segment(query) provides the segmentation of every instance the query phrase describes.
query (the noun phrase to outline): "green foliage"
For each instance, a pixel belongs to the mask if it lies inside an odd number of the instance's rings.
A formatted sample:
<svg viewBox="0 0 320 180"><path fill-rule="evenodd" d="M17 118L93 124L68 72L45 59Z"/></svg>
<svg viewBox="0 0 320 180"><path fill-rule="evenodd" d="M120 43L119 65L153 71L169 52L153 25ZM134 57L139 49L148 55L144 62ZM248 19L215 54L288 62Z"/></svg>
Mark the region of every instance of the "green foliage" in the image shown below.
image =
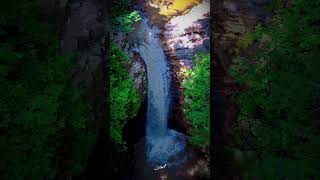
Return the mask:
<svg viewBox="0 0 320 180"><path fill-rule="evenodd" d="M49 31L44 24L39 22L33 14L33 7L31 1L19 0L14 2L6 1L0 1L0 8L1 13L0 20L0 99L0 153L1 157L0 166L0 179L16 180L51 179L61 178L66 179L81 173L85 165L94 136L88 130L86 113L88 109L81 100L79 93L71 87L68 73L71 69L73 56L69 55L61 55L57 53L59 45L58 37Z"/></svg>
<svg viewBox="0 0 320 180"><path fill-rule="evenodd" d="M134 23L139 21L140 19L141 21L141 17L138 11L132 11L132 12L120 15L119 16L112 19L112 27L114 31L125 32L130 32L134 30L133 25Z"/></svg>
<svg viewBox="0 0 320 180"><path fill-rule="evenodd" d="M268 8L270 11L276 11L281 9L282 7L282 1L284 0L271 0L271 2Z"/></svg>
<svg viewBox="0 0 320 180"><path fill-rule="evenodd" d="M320 176L319 169L315 162L320 161L319 130L316 126L317 116L319 116L320 88L319 82L320 72L320 48L320 27L319 23L320 17L318 14L320 11L319 0L311 1L293 0L289 9L278 9L274 17L273 23L270 27L264 28L259 27L254 34L258 35L256 39L262 46L250 60L240 58L230 72L240 83L248 85L251 89L240 94L236 98L241 110L241 116L239 120L239 131L240 139L246 139L244 135L246 131L252 133L256 140L255 148L259 155L259 159L249 173L257 179L315 179Z"/></svg>
<svg viewBox="0 0 320 180"><path fill-rule="evenodd" d="M210 96L209 98L210 92L210 53L202 54L198 53L194 59L195 65L194 69L189 70L190 77L185 80L182 84L184 91L184 101L183 110L186 115L188 120L192 123L193 127L192 132L192 143L200 146L204 146L209 145L210 139Z"/></svg>
<svg viewBox="0 0 320 180"><path fill-rule="evenodd" d="M133 24L138 21L141 20L141 17L138 11L135 11L131 9L130 5L132 4L130 0L120 0L122 1L118 1L114 2L111 14L112 14L111 21L112 26L112 30L118 32L130 32L134 30Z"/></svg>
<svg viewBox="0 0 320 180"><path fill-rule="evenodd" d="M123 128L127 120L132 118L136 116L140 105L140 100L138 91L134 87L133 80L129 76L128 69L124 65L128 62L128 58L123 52L120 48L113 44L111 46L111 52L110 75L110 102L111 122L110 129L111 139L115 142L119 144L123 144L122 133Z"/></svg>
<svg viewBox="0 0 320 180"><path fill-rule="evenodd" d="M252 45L255 41L261 37L262 26L260 24L256 26L256 31L252 32L250 32L246 34L241 38L237 44L238 48L243 49L241 50L246 49Z"/></svg>
<svg viewBox="0 0 320 180"><path fill-rule="evenodd" d="M252 34L254 33L249 33L247 34L241 38L241 39L238 44L239 47L245 49L249 47L254 42L254 38Z"/></svg>

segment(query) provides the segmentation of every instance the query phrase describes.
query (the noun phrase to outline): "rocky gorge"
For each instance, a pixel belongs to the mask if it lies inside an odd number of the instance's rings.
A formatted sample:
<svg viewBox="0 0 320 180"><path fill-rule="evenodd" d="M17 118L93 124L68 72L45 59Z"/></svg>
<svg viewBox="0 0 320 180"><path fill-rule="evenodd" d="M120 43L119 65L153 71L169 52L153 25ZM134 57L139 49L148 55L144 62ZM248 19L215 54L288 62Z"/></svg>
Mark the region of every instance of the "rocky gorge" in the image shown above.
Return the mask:
<svg viewBox="0 0 320 180"><path fill-rule="evenodd" d="M271 20L272 15L268 10L271 0L251 1L252 0L235 1L225 1L219 0L212 2L215 6L209 6L209 1L196 2L181 11L176 11L167 16L163 11L170 8L170 2L164 5L159 1L151 0L149 1L136 1L139 3L143 2L144 4L142 11L147 13L151 21L160 28L159 38L162 46L168 58L169 64L171 70L173 94L173 101L172 112L169 117L168 126L181 132L188 134L191 128L190 124L186 119L181 109L181 104L183 101L181 83L185 78L185 72L189 69L193 67L192 57L199 51L203 51L211 48L211 54L213 57L211 78L212 84L212 119L216 119L212 123L215 131L212 135L215 147L212 151L216 156L211 159L215 165L214 170L211 164L210 169L214 172L213 176L219 179L236 179L241 177L243 173L237 159L232 152L227 151L226 148L234 146L235 128L237 121L239 110L232 98L232 92L241 91L242 87L238 85L228 73L229 68L237 57L242 56L247 56L247 54L239 54L239 43L246 34L254 30L258 24L267 25ZM193 179L203 171L206 167L210 158L208 155L209 149L197 149L191 148L190 153L198 153L200 158L196 158L186 167L178 173L180 177ZM210 25L209 21L210 15L213 18ZM143 143L139 145L143 148Z"/></svg>
<svg viewBox="0 0 320 180"><path fill-rule="evenodd" d="M163 49L169 64L170 72L170 76L172 79L170 87L172 103L169 115L168 124L168 128L176 130L180 132L188 134L191 129L191 125L186 119L182 110L183 94L183 90L181 86L182 81L186 78L186 72L194 66L193 61L193 57L196 53L209 51L209 20L210 16L209 12L210 6L209 1L198 2L188 7L182 11L170 17L166 17L159 14L162 5L155 1L136 1L137 8L151 20L147 23L152 27L155 26L159 27L159 33L155 36L158 36ZM144 61L141 61L141 54L135 50L141 42L136 38L148 30L141 28L138 24L133 27L137 28L133 33L123 34L119 33L115 34L113 42L120 46L129 57L128 69L135 82L135 86L139 89L140 94L145 98L146 86L145 80L150 77L146 77L146 67ZM168 172L170 177L189 179L196 179L202 176L208 176L208 166L209 154L208 149L204 148L200 149L191 146L187 148L188 154L193 154L192 160L185 166L178 171ZM132 137L131 133L138 137L129 144L134 144L134 154L132 155L135 166L139 166L143 167L143 161L136 157L142 157L146 156L143 152L145 142L144 135L141 131L143 131L146 115L142 112L146 111L145 106L142 106L140 117L134 120L129 120L125 132L126 136ZM143 168L140 170L135 168L134 172L143 171ZM132 64L136 64L136 68L132 68ZM138 68L140 73L135 73ZM133 176L138 176L139 173ZM187 24L185 20L188 20Z"/></svg>
<svg viewBox="0 0 320 180"><path fill-rule="evenodd" d="M184 10L173 15L167 16L159 13L161 3L157 1L136 1L144 5L142 10L149 14L151 21L161 29L159 36L161 44L168 58L173 79L172 83L173 93L173 110L169 117L168 126L179 131L187 134L191 127L185 118L181 109L181 102L183 101L181 83L185 77L185 72L193 67L192 58L197 51L204 51L212 46L214 59L213 64L213 72L212 79L216 85L213 89L215 93L212 102L221 104L214 110L213 116L224 122L216 126L222 129L216 133L217 140L223 144L232 144L233 128L237 118L237 108L230 98L232 89L238 88L235 82L226 72L236 55L237 41L248 32L252 31L258 23L267 24L270 20L270 14L265 8L271 1L263 0L258 1L248 0L235 1L231 0L226 1L214 0L214 6L209 6L210 2L206 0L192 4ZM104 93L108 93L105 89L107 77L103 76L106 64L109 38L108 33L108 26L105 1L70 1L62 0L58 1L38 0L44 18L48 18L61 34L63 52L76 52L77 57L75 69L71 73L74 85L80 89L86 98L93 102L95 108L91 115L94 122L98 124L96 128L106 132L107 126L105 120L108 112L104 109L105 103L101 100ZM130 35L118 35L115 41L129 56L130 61L127 65L131 76L134 80L135 87L139 90L141 98L146 105L147 87L147 75L146 66L140 55L132 50L130 43ZM182 176L192 178L188 173L196 174L206 166L208 157L202 155L208 153L209 149L197 150L192 149L203 157L198 160L181 172ZM97 151L99 157L106 148L100 146ZM212 24L209 23L210 12L214 19ZM144 114L142 106L140 115L143 119ZM193 21L185 22L190 16ZM136 130L130 132L128 136L137 132ZM221 170L222 174L227 170Z"/></svg>

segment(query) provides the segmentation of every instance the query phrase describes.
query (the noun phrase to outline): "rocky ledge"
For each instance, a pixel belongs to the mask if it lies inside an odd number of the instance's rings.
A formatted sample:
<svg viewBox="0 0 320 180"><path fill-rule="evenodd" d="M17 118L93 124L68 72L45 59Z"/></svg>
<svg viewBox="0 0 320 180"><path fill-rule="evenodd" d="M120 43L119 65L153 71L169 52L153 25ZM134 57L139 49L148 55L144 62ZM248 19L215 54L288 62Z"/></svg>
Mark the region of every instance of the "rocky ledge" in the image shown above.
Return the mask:
<svg viewBox="0 0 320 180"><path fill-rule="evenodd" d="M115 35L113 39L113 43L117 44L125 53L128 57L129 61L128 61L127 65L129 72L130 78L131 76L134 81L134 85L136 89L138 89L140 95L140 99L141 99L143 103L146 99L147 93L147 73L146 66L144 62L139 53L135 52L134 50L134 46L135 42L131 41L129 35L130 37L130 32L129 34L118 32L119 33Z"/></svg>

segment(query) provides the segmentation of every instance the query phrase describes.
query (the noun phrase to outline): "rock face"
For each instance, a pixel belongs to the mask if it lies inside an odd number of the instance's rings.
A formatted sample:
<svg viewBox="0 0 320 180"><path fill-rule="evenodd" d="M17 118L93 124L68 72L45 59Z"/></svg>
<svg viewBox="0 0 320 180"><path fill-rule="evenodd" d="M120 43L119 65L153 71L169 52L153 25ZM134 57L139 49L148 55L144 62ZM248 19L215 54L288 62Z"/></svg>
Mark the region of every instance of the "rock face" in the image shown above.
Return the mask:
<svg viewBox="0 0 320 180"><path fill-rule="evenodd" d="M208 0L204 0L203 2L198 5L194 7L186 14L179 16L174 17L167 22L164 26L162 33L163 37L162 38L163 45L169 58L171 64L174 69L174 76L180 83L184 79L183 72L193 67L193 59L194 55L198 52L204 52L209 51L209 28L210 8L210 4Z"/></svg>
<svg viewBox="0 0 320 180"><path fill-rule="evenodd" d="M163 25L160 38L166 54L168 57L172 73L173 81L172 85L174 94L173 95L173 106L170 118L169 119L169 127L174 128L182 132L187 133L191 130L191 126L185 117L181 109L183 100L181 84L185 77L185 73L194 66L193 59L194 55L198 52L204 52L209 51L210 47L209 38L209 32L210 4L209 0L203 0L201 3L191 8L187 13L180 16L175 16Z"/></svg>
<svg viewBox="0 0 320 180"><path fill-rule="evenodd" d="M173 17L182 15L186 13L194 6L195 6L201 2L203 0L139 0L144 3L144 7L148 13L149 17L150 20L159 27L166 23L167 21Z"/></svg>
<svg viewBox="0 0 320 180"><path fill-rule="evenodd" d="M147 75L146 66L143 60L139 54L139 53L135 52L133 47L134 47L135 42L130 40L130 34L119 33L113 38L113 42L117 44L125 53L129 58L128 66L129 72L130 77L132 77L134 81L135 88L137 88L140 94L140 98L143 102L144 101L146 100L147 90Z"/></svg>
<svg viewBox="0 0 320 180"><path fill-rule="evenodd" d="M76 62L76 66L72 73L72 77L74 85L78 87L82 91L86 91L92 83L94 81L98 78L97 73L102 64L103 53L103 49L105 45L106 26L107 24L106 20L103 20L102 13L102 8L98 5L102 5L96 1L91 1L75 1L68 4L69 8L69 12L70 16L67 19L62 41L62 52L66 52L76 53L77 58Z"/></svg>

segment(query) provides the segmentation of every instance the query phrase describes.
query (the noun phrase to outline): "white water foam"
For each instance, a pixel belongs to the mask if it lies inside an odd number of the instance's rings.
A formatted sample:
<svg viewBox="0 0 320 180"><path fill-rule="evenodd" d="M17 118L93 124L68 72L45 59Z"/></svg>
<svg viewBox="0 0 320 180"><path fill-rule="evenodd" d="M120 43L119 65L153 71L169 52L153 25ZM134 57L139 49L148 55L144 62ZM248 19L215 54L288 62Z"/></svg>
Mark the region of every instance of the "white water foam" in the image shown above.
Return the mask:
<svg viewBox="0 0 320 180"><path fill-rule="evenodd" d="M153 166L166 164L169 167L173 167L182 163L185 161L185 156L181 155L185 152L187 137L183 134L171 129L168 129L167 125L170 106L170 82L171 80L167 60L158 38L159 29L157 27L148 25L148 21L144 16L142 20L137 26L130 38L136 39L135 49L140 55L145 62L147 68L148 84L148 102L147 113L146 132L147 154L147 161Z"/></svg>

